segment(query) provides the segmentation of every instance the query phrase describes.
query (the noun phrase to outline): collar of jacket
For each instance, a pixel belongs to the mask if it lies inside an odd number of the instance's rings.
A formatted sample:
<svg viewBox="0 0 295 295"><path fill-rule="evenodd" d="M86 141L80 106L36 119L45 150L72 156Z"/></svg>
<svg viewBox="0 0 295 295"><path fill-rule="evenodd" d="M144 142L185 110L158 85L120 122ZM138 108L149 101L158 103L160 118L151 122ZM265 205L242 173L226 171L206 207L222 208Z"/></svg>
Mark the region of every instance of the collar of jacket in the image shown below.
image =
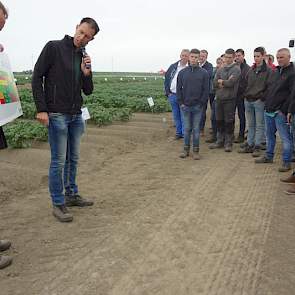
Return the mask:
<svg viewBox="0 0 295 295"><path fill-rule="evenodd" d="M64 43L65 41L66 46L70 47L74 49L77 49L74 44L73 41L73 37L69 36L70 35L65 35L65 37L63 39Z"/></svg>
<svg viewBox="0 0 295 295"><path fill-rule="evenodd" d="M200 67L198 64L194 66L190 65L189 66L189 67L192 72L196 69L199 69Z"/></svg>
<svg viewBox="0 0 295 295"><path fill-rule="evenodd" d="M265 61L263 59L263 63L260 69L260 70L257 71L259 72L263 72L267 70L267 66ZM252 68L255 72L257 70L257 66L255 62L252 67Z"/></svg>
<svg viewBox="0 0 295 295"><path fill-rule="evenodd" d="M293 62L289 62L291 63L287 66L283 68L282 68L279 66L276 67L279 72L280 72L280 70L283 72L287 71L291 68L294 68Z"/></svg>

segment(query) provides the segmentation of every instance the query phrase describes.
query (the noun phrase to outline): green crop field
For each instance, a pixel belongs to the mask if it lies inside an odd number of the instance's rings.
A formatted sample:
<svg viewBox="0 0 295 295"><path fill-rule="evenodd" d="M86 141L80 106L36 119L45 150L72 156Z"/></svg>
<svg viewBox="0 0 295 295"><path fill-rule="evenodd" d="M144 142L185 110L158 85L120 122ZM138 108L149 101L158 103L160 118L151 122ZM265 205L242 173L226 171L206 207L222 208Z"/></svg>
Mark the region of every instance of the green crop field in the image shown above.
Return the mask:
<svg viewBox="0 0 295 295"><path fill-rule="evenodd" d="M159 76L152 76L151 74L137 73L107 73L96 73L94 76L94 89L93 94L84 98L84 106L88 107L91 118L88 122L100 126L110 124L115 121L128 121L134 112L165 112L170 111L170 106L164 94L163 87L163 77ZM47 141L47 129L41 125L35 120L36 112L31 90L29 84L31 81L31 75L15 75L17 82L24 115L15 121L4 126L4 129L8 143L11 147L20 148L30 146L31 142L35 140ZM147 102L147 97L153 97L155 105L151 108Z"/></svg>

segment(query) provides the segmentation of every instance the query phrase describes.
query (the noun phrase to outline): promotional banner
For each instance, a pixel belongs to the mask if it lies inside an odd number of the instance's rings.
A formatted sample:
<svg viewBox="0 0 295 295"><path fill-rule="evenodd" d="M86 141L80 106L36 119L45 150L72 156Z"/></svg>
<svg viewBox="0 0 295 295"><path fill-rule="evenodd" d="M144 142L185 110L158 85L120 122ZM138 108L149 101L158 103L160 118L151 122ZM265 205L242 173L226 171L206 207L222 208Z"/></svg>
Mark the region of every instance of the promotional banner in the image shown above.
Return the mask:
<svg viewBox="0 0 295 295"><path fill-rule="evenodd" d="M19 97L13 74L10 65L8 57L4 52L0 52L0 126L1 126L15 119L23 114Z"/></svg>

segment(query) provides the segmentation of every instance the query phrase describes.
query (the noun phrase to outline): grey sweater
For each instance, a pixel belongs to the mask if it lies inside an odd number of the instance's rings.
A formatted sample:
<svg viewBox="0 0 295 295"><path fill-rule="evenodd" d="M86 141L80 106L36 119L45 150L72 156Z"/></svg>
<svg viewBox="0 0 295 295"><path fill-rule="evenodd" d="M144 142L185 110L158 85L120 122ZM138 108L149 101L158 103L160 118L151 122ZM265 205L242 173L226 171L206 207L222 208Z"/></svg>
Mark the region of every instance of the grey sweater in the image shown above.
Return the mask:
<svg viewBox="0 0 295 295"><path fill-rule="evenodd" d="M227 65L219 69L216 73L215 77L213 81L213 85L216 93L216 98L219 100L232 100L236 99L238 89L239 85L239 80L241 73L240 67L234 63L228 66ZM223 80L222 86L220 89L218 82L219 78Z"/></svg>

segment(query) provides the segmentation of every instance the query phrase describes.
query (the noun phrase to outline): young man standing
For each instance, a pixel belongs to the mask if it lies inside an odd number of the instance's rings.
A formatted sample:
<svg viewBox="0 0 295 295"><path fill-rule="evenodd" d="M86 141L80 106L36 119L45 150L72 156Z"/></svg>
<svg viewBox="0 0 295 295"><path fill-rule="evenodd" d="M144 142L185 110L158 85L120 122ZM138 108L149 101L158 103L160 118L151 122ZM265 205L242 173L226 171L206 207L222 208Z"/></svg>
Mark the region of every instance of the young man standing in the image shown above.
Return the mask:
<svg viewBox="0 0 295 295"><path fill-rule="evenodd" d="M2 30L8 17L8 13L6 7L0 1L0 31ZM2 269L8 266L12 263L12 257L5 255L0 255L0 269ZM11 242L7 240L0 240L0 250L1 252L9 249L11 245ZM0 128L0 148L4 148L7 146L4 134L2 130L2 128Z"/></svg>
<svg viewBox="0 0 295 295"><path fill-rule="evenodd" d="M210 104L212 108L212 102L214 98L214 95L212 95L213 89L212 85L213 73L213 65L209 62L207 61L208 55L208 51L204 49L200 51L199 62L199 66L207 71L209 76L209 94ZM200 133L204 135L204 131L206 120L206 114L208 102L206 102L204 106L204 110L203 111L201 120L200 125Z"/></svg>
<svg viewBox="0 0 295 295"><path fill-rule="evenodd" d="M35 66L32 82L32 86L33 94L37 110L37 119L42 123L48 127L49 137L49 141L51 152L51 161L49 171L49 189L53 205L53 214L60 222L68 222L73 220L72 214L68 211L66 206L90 206L94 203L83 198L78 193L78 187L76 183L76 178L80 147L80 140L85 128L84 122L81 112L81 107L83 102L81 91L86 95L90 95L93 90L93 86L91 66L91 59L85 52L84 48L94 37L100 29L94 19L86 17L82 19L79 25L77 25L74 37L66 36L61 40L48 42L42 51Z"/></svg>
<svg viewBox="0 0 295 295"><path fill-rule="evenodd" d="M218 70L214 78L213 83L214 88L216 92L216 114L217 136L217 141L209 146L211 149L224 147L226 152L231 152L232 150L234 127L234 122L236 99L241 71L239 66L234 63L235 55L235 51L230 48L225 51L224 59L225 61L224 66Z"/></svg>
<svg viewBox="0 0 295 295"><path fill-rule="evenodd" d="M180 56L180 60L170 66L167 71L165 75L165 79L164 83L165 93L171 105L174 121L176 128L176 132L175 139L179 139L183 138L184 131L184 127L183 116L178 103L177 102L177 94L176 96L177 88L177 79L179 72L183 69L188 66L189 53L189 49L182 49Z"/></svg>
<svg viewBox="0 0 295 295"><path fill-rule="evenodd" d="M239 152L242 153L252 153L253 157L257 157L260 156L261 145L264 140L265 129L264 118L264 111L266 95L269 85L271 77L272 71L267 65L265 61L265 49L262 47L257 47L254 51L254 59L255 63L250 69L247 75L247 87L244 94L245 100L245 104L246 116L248 123L248 131L247 142L244 146Z"/></svg>
<svg viewBox="0 0 295 295"><path fill-rule="evenodd" d="M199 157L199 150L200 122L204 106L208 99L209 91L209 76L206 70L199 67L198 62L200 51L197 49L191 49L189 56L189 66L181 71L178 76L177 83L177 99L183 113L184 119L184 147L183 151L180 155L181 158L185 158L189 156L191 141L191 135L192 133L193 154L193 158L198 161Z"/></svg>
<svg viewBox="0 0 295 295"><path fill-rule="evenodd" d="M246 63L244 50L242 49L237 49L235 55L235 59L236 63L240 66L241 72L236 100L236 108L238 112L238 115L240 123L239 134L235 142L240 143L244 142L244 138L246 123L245 112L244 97L244 93L246 89L247 83L247 77L246 79L247 74L250 69L250 66Z"/></svg>
<svg viewBox="0 0 295 295"><path fill-rule="evenodd" d="M265 121L267 145L266 154L263 156L255 160L255 163L273 163L274 152L276 141L276 133L278 130L282 143L282 165L279 169L279 172L285 172L291 170L292 150L292 142L290 128L287 120L287 116L290 102L292 97L295 81L295 72L293 63L289 61L291 57L289 49L283 48L277 51L277 56L278 66L272 77L271 84L266 96L265 107Z"/></svg>

